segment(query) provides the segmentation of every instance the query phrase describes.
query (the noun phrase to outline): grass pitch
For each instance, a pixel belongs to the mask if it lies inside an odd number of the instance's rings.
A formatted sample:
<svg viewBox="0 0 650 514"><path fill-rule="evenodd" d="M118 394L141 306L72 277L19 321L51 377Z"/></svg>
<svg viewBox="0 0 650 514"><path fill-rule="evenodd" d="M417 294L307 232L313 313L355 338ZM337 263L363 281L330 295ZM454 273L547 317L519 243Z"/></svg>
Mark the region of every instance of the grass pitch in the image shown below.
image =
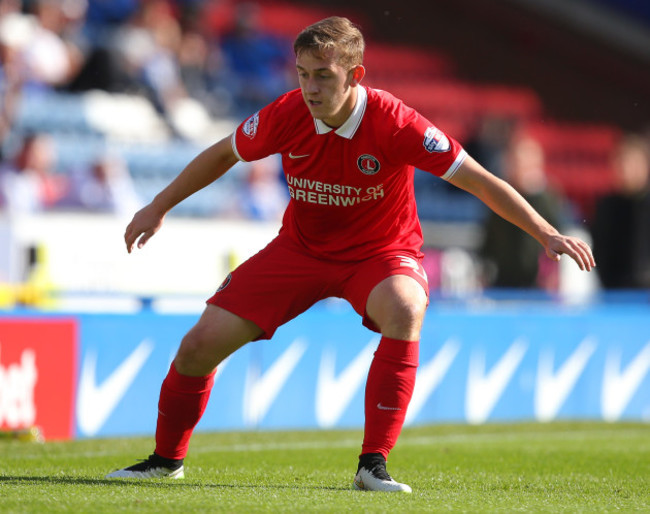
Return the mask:
<svg viewBox="0 0 650 514"><path fill-rule="evenodd" d="M350 490L361 439L361 431L196 433L192 441L184 480L104 480L105 473L147 456L152 451L152 438L99 439L39 444L0 440L0 512L188 512L474 512L650 512L650 424L554 423L469 426L431 426L405 429L389 461L388 470L398 480L412 485L413 494L364 493Z"/></svg>

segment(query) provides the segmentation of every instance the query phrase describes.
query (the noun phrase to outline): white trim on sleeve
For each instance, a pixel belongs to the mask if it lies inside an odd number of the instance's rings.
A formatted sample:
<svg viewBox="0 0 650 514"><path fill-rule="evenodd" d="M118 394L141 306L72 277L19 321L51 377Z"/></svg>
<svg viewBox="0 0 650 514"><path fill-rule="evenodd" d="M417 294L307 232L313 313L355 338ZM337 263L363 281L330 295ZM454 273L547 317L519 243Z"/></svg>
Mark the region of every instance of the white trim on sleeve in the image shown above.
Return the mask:
<svg viewBox="0 0 650 514"><path fill-rule="evenodd" d="M236 144L236 134L237 130L232 133L231 141L231 145L234 153L239 160L243 162L249 162L242 158L237 149Z"/></svg>
<svg viewBox="0 0 650 514"><path fill-rule="evenodd" d="M445 180L449 180L453 176L464 161L467 156L466 150L462 149L457 156L455 160L445 174L440 177Z"/></svg>

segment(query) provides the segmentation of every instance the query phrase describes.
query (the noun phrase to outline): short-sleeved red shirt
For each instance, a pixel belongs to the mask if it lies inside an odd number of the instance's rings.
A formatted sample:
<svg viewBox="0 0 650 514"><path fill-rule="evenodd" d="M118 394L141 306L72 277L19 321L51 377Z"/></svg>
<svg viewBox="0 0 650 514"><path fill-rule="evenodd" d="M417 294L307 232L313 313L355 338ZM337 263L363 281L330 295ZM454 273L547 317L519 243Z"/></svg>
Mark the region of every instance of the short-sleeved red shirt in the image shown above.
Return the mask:
<svg viewBox="0 0 650 514"><path fill-rule="evenodd" d="M277 153L281 154L283 167L291 198L283 219L282 231L315 255L334 260L357 261L389 251L405 251L418 256L423 242L421 229L417 214L413 182L414 166L446 179L452 177L467 155L458 142L445 134L417 112L387 92L359 86L357 100L353 113L341 127L333 129L311 116L299 89L289 92L250 117L239 126L232 138L233 149L240 160L252 161Z"/></svg>

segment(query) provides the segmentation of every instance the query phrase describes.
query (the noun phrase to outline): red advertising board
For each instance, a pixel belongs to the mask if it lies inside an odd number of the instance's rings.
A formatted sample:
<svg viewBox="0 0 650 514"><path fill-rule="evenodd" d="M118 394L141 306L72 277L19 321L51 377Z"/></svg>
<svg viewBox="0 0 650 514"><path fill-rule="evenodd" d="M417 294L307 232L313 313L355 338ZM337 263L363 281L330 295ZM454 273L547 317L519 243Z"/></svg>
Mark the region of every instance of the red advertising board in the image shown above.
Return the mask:
<svg viewBox="0 0 650 514"><path fill-rule="evenodd" d="M74 410L76 390L78 340L77 320L69 318L0 318L0 430L18 430L37 426L46 439L68 439L74 436Z"/></svg>

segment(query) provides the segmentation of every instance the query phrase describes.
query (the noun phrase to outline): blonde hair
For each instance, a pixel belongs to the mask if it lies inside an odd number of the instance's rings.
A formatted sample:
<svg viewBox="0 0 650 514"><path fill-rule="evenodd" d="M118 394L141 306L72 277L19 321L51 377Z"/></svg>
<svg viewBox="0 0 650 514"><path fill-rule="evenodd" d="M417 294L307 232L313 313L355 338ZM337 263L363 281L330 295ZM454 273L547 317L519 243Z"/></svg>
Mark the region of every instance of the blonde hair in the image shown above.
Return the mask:
<svg viewBox="0 0 650 514"><path fill-rule="evenodd" d="M296 57L306 50L317 55L321 55L331 49L338 51L338 63L345 68L350 68L362 64L365 45L364 39L360 29L347 18L334 16L324 19L305 28L296 38L294 42L294 50Z"/></svg>

